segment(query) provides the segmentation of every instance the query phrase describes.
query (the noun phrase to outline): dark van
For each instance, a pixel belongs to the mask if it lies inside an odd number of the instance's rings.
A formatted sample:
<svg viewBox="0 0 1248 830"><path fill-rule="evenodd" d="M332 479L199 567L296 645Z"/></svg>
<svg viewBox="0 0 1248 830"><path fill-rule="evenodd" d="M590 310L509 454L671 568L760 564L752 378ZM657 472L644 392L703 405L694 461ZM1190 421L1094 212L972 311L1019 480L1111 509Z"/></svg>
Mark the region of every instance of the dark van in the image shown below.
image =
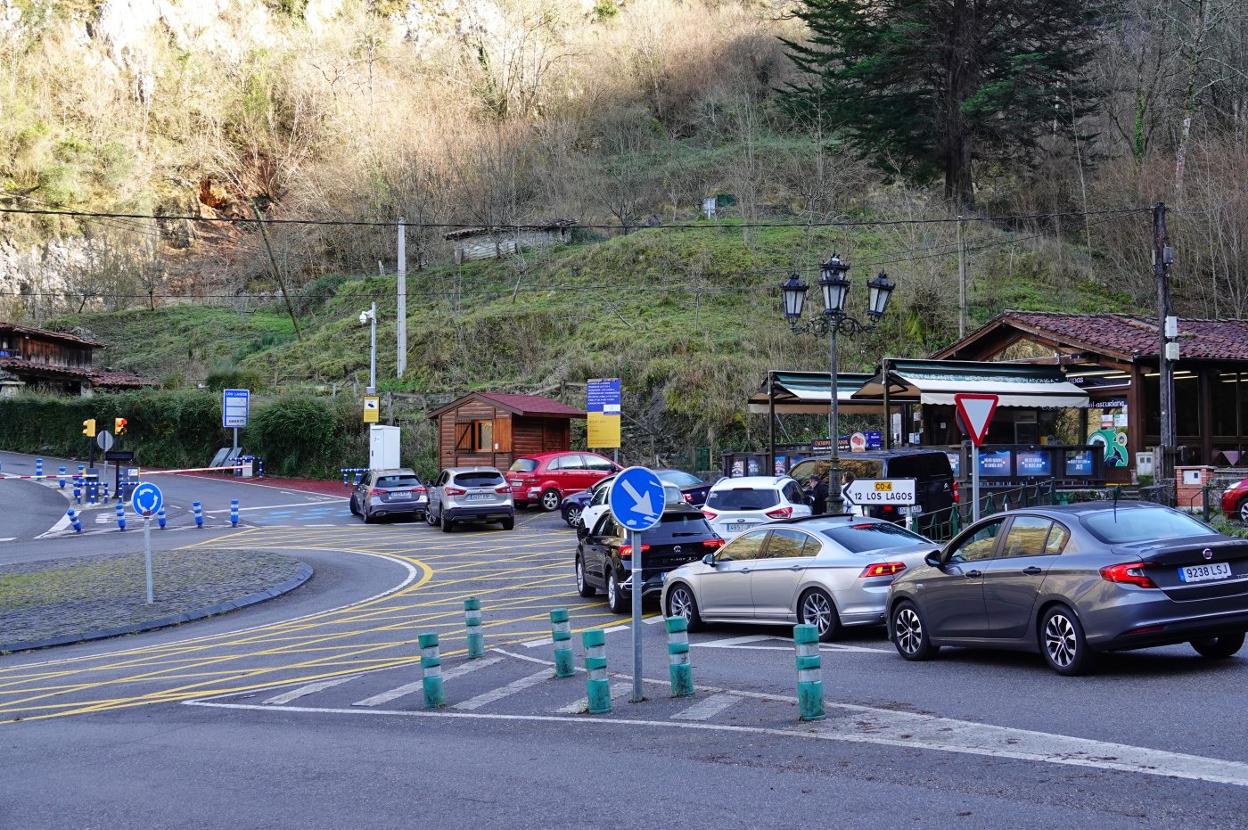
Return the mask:
<svg viewBox="0 0 1248 830"><path fill-rule="evenodd" d="M840 455L840 465L843 472L852 474L855 479L915 479L918 505L921 512L918 521L918 532L927 534L937 525L948 522L956 491L952 468L947 454L942 450L898 449L894 450L845 453ZM826 477L830 461L826 456L804 459L791 469L790 475L804 486L812 476ZM905 518L895 506L868 507L866 515L900 522Z"/></svg>

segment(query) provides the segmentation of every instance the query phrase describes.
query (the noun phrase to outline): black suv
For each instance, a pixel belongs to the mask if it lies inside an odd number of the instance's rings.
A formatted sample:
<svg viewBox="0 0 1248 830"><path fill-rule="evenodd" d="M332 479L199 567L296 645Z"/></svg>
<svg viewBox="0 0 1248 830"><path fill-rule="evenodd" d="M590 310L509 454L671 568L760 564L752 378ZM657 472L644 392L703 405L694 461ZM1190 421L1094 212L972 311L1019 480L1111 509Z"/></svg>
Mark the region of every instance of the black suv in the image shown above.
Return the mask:
<svg viewBox="0 0 1248 830"><path fill-rule="evenodd" d="M643 575L642 594L660 593L666 573L686 563L701 559L708 553L713 553L723 545L723 541L712 529L700 511L687 505L669 505L664 511L657 526L641 534ZM578 543L575 566L578 592L581 597L593 597L599 589L605 591L610 609L616 613L627 613L631 602L632 572L630 568L632 553L625 530L617 523L611 513L607 511Z"/></svg>
<svg viewBox="0 0 1248 830"><path fill-rule="evenodd" d="M916 497L921 514L918 518L918 532L926 535L933 528L950 520L950 508L954 504L956 491L952 469L948 455L943 450L899 449L895 450L844 453L839 456L842 472L852 474L855 479L916 479ZM789 475L805 486L812 476L826 477L830 461L826 456L806 459L793 466ZM905 518L894 505L865 508L865 513L870 516L900 522Z"/></svg>

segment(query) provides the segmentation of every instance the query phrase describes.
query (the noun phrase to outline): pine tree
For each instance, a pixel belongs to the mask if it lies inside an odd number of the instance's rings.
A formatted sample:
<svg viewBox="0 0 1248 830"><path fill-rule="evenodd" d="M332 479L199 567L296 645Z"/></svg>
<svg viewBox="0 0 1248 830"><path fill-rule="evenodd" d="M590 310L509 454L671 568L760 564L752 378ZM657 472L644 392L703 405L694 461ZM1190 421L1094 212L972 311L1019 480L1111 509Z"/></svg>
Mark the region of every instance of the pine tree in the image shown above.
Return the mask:
<svg viewBox="0 0 1248 830"><path fill-rule="evenodd" d="M1066 122L1088 111L1093 91L1082 73L1097 32L1114 0L804 0L796 14L810 27L807 43L786 42L791 59L806 73L804 81L789 87L786 97L795 110L822 109L824 122L834 124L861 151L888 166L904 165L906 174L921 181L943 176L946 197L962 208L974 205L974 162L1011 158L1025 161L1040 135L1051 131L1054 119Z"/></svg>

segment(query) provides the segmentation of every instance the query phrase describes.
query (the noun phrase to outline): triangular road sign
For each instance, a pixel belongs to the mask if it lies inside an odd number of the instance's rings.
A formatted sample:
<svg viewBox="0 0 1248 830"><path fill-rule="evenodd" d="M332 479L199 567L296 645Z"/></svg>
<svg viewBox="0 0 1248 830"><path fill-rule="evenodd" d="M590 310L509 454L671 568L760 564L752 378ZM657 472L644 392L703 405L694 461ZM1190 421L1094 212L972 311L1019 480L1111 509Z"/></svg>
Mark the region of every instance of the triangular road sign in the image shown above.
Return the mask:
<svg viewBox="0 0 1248 830"><path fill-rule="evenodd" d="M997 395L987 394L963 393L954 395L955 404L964 429L974 446L978 447L982 444L987 432L988 426L999 400Z"/></svg>

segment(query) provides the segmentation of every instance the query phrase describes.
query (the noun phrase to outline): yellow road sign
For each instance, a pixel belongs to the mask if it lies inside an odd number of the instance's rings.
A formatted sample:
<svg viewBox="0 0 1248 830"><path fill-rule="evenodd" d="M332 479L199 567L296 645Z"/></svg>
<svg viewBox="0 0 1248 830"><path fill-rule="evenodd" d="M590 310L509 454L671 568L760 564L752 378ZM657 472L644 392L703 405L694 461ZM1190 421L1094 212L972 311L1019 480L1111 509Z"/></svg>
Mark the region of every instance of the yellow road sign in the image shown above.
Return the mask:
<svg viewBox="0 0 1248 830"><path fill-rule="evenodd" d="M364 396L363 401L363 422L368 423L379 423L380 401L379 396Z"/></svg>

